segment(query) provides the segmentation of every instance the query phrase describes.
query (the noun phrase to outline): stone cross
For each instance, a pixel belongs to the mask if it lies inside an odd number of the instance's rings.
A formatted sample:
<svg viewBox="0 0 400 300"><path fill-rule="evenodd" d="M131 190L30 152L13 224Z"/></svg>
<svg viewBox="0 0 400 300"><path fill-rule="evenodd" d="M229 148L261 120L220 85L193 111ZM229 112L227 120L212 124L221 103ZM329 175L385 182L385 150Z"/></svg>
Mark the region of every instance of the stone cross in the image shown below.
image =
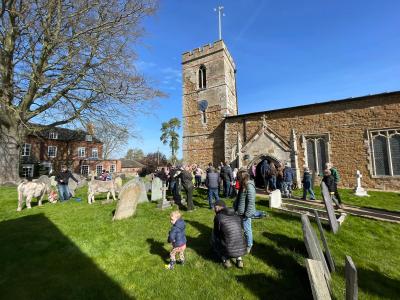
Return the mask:
<svg viewBox="0 0 400 300"><path fill-rule="evenodd" d="M158 208L162 209L162 210L167 208L171 208L171 202L166 199L166 195L167 187L166 188L165 183L163 183L161 188L162 194L162 198L159 203L158 206Z"/></svg>
<svg viewBox="0 0 400 300"><path fill-rule="evenodd" d="M358 196L362 197L365 196L369 196L364 188L361 187L361 181L362 175L359 170L357 170L356 175L356 184L357 184L355 188L355 195Z"/></svg>

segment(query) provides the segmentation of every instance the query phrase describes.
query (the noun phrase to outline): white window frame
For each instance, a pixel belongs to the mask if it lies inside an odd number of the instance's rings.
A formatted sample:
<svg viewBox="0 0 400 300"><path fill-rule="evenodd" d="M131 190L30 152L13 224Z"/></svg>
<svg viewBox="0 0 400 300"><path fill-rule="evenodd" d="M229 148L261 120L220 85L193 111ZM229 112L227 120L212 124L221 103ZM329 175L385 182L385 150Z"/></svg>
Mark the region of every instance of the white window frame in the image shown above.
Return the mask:
<svg viewBox="0 0 400 300"><path fill-rule="evenodd" d="M91 157L94 158L98 159L98 148L92 148L92 153ZM96 153L96 155L93 154Z"/></svg>
<svg viewBox="0 0 400 300"><path fill-rule="evenodd" d="M49 147L48 145L48 157L53 157L51 158L57 157L57 146L50 145ZM55 149L54 154L55 155L50 155L50 148L54 148Z"/></svg>
<svg viewBox="0 0 400 300"><path fill-rule="evenodd" d="M32 164L25 164L27 165L22 165L22 171L23 177L27 178L32 177L33 177L34 169L34 165ZM26 168L27 169L31 171L28 171L27 176L25 172Z"/></svg>
<svg viewBox="0 0 400 300"><path fill-rule="evenodd" d="M94 141L93 140L93 139L92 135L88 134L85 136L85 141L90 142Z"/></svg>
<svg viewBox="0 0 400 300"><path fill-rule="evenodd" d="M22 146L22 151L21 156L27 157L31 155L31 144L24 143L23 148ZM30 147L27 147L28 146Z"/></svg>
<svg viewBox="0 0 400 300"><path fill-rule="evenodd" d="M78 158L85 158L86 156L86 147L78 147ZM82 153L81 154L82 150L83 148L83 155L81 155Z"/></svg>
<svg viewBox="0 0 400 300"><path fill-rule="evenodd" d="M102 173L103 169L103 165L96 165L96 176L100 176ZM100 173L99 171L100 168Z"/></svg>
<svg viewBox="0 0 400 300"><path fill-rule="evenodd" d="M393 135L400 135L400 128L383 128L381 129L374 129L368 130L368 135L370 148L372 167L373 177L376 178L387 177L385 178L392 177L400 177L400 175L394 175L393 172L393 163L391 150L390 139ZM374 138L377 136L382 136L386 138L387 152L388 161L389 169L389 175L377 175L376 168L375 160L374 145Z"/></svg>
<svg viewBox="0 0 400 300"><path fill-rule="evenodd" d="M88 165L81 165L80 171L81 175L86 175L87 177L90 173L90 166ZM87 168L87 174L83 172L83 170L86 166Z"/></svg>
<svg viewBox="0 0 400 300"><path fill-rule="evenodd" d="M109 170L110 173L112 173L116 172L116 164L111 164Z"/></svg>
<svg viewBox="0 0 400 300"><path fill-rule="evenodd" d="M58 132L54 131L50 131L49 134L49 139L58 139Z"/></svg>

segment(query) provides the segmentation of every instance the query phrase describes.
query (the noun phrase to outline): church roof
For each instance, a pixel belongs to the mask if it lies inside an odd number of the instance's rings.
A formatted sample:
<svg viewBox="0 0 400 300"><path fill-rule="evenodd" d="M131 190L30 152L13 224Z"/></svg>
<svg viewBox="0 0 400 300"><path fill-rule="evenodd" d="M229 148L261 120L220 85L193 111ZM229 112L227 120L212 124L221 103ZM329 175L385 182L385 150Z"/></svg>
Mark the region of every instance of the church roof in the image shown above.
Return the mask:
<svg viewBox="0 0 400 300"><path fill-rule="evenodd" d="M394 91L392 92L387 92L375 94L366 95L362 96L346 98L344 99L334 100L323 102L319 102L315 103L289 107L269 110L250 113L234 115L235 116L226 116L227 119L233 119L235 118L255 115L266 113L286 111L298 109L308 108L318 106L328 106L334 104L340 103L353 102L362 100L379 96L383 96L385 97L389 96L398 95L400 96L400 91Z"/></svg>

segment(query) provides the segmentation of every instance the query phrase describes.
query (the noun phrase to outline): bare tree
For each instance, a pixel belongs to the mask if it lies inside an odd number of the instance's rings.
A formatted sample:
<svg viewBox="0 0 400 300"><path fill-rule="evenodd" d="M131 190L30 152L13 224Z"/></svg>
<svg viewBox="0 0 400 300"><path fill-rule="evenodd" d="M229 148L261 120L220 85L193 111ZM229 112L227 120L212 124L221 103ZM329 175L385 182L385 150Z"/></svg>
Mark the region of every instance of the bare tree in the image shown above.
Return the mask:
<svg viewBox="0 0 400 300"><path fill-rule="evenodd" d="M0 31L0 169L8 172L0 172L0 184L7 181L16 181L18 177L19 148L27 134L31 134L43 129L75 122L86 122L90 120L107 118L121 120L124 115L137 111L139 103L160 96L160 92L151 88L145 78L136 72L133 64L135 57L132 47L143 32L141 24L143 18L154 13L156 9L156 0L42 0L29 1L1 0ZM34 125L38 123L46 125L45 127Z"/></svg>
<svg viewBox="0 0 400 300"><path fill-rule="evenodd" d="M95 133L95 137L99 139L103 144L103 158L108 160L111 156L111 154L114 154L127 144L129 137L133 135L129 131L126 126L122 126L108 122L104 121L102 122L96 122L94 131Z"/></svg>
<svg viewBox="0 0 400 300"><path fill-rule="evenodd" d="M124 158L129 160L133 160L142 161L144 157L144 153L142 149L138 148L134 148L132 149L128 149L128 150Z"/></svg>

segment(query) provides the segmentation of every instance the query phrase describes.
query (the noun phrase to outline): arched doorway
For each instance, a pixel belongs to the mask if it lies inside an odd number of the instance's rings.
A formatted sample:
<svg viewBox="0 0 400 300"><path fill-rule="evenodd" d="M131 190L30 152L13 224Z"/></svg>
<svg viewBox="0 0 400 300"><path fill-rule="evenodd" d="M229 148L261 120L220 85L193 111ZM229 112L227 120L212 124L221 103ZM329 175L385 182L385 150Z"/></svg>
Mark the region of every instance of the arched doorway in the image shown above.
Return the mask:
<svg viewBox="0 0 400 300"><path fill-rule="evenodd" d="M269 162L273 162L277 168L279 164L283 164L283 162L279 159L271 155L261 155L255 158L254 158L248 166L249 171L250 171L252 166L256 163L256 176L255 181L256 187L261 188L265 188L264 184L264 180L261 171L261 166L263 161L266 160Z"/></svg>

